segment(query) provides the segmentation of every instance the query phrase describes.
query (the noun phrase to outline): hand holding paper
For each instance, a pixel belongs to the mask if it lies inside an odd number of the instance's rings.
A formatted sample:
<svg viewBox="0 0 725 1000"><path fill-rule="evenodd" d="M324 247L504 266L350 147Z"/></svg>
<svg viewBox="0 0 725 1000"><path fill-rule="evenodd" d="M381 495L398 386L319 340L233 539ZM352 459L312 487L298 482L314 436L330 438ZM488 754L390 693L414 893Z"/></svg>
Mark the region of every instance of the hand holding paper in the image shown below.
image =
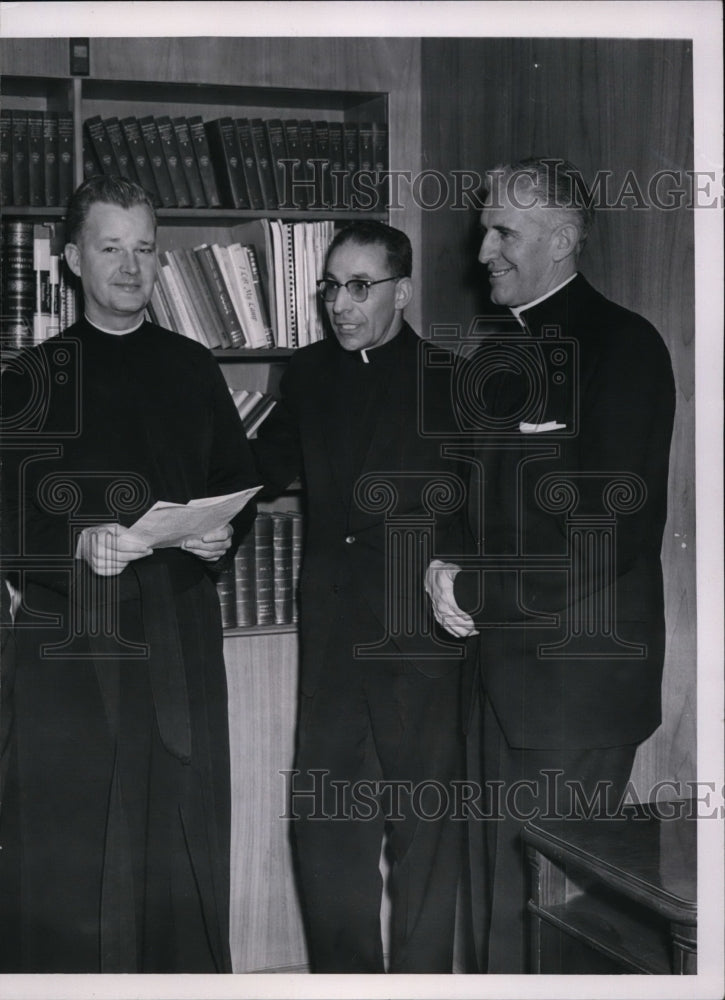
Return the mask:
<svg viewBox="0 0 725 1000"><path fill-rule="evenodd" d="M146 544L150 548L178 547L183 546L203 558L219 558L229 546L223 544L229 522L238 514L261 488L260 486L227 495L195 499L183 504L159 501L128 529L128 533L135 539ZM215 548L220 549L218 556L210 557L208 553ZM190 543L198 543L192 548Z"/></svg>
<svg viewBox="0 0 725 1000"><path fill-rule="evenodd" d="M213 562L221 558L231 545L233 530L229 523L221 528L205 534L203 538L191 538L184 541L181 546L185 550L208 562Z"/></svg>

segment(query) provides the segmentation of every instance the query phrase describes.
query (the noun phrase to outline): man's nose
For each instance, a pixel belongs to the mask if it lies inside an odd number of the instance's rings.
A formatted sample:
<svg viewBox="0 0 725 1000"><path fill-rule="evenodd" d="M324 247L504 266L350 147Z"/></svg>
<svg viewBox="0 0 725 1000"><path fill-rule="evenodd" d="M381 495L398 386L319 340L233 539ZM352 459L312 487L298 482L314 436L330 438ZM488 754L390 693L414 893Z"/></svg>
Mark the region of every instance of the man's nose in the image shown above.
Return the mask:
<svg viewBox="0 0 725 1000"><path fill-rule="evenodd" d="M349 291L346 286L342 284L337 288L335 297L333 301L333 313L339 313L345 311L348 309L352 301Z"/></svg>
<svg viewBox="0 0 725 1000"><path fill-rule="evenodd" d="M121 264L122 269L126 272L133 273L137 272L139 268L135 253L132 251L124 252Z"/></svg>
<svg viewBox="0 0 725 1000"><path fill-rule="evenodd" d="M495 232L487 232L483 239L478 257L479 262L486 264L497 256L499 243L498 237Z"/></svg>

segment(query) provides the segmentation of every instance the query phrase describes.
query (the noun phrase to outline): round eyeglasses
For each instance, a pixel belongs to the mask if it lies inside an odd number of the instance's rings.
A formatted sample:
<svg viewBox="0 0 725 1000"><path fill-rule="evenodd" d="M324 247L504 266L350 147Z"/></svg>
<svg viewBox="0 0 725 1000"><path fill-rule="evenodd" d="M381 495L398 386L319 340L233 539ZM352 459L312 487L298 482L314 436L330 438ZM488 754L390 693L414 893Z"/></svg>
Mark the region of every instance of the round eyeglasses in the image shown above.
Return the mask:
<svg viewBox="0 0 725 1000"><path fill-rule="evenodd" d="M323 278L317 281L317 288L320 295L325 302L331 302L335 300L339 289L345 287L351 299L355 302L361 303L367 300L369 288L382 283L399 280L401 276L393 276L377 280L359 279L351 279L343 284L332 279Z"/></svg>

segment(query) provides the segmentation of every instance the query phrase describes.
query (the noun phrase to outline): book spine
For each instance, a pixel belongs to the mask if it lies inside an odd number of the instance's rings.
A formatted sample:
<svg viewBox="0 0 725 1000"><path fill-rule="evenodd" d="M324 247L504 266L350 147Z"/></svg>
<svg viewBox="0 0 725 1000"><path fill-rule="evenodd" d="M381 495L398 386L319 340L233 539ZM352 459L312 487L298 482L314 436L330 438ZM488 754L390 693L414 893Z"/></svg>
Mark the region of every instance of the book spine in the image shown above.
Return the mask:
<svg viewBox="0 0 725 1000"><path fill-rule="evenodd" d="M204 123L209 147L223 205L236 209L248 209L250 205L242 163L241 152L236 127L231 117L223 117Z"/></svg>
<svg viewBox="0 0 725 1000"><path fill-rule="evenodd" d="M15 205L13 190L13 158L12 147L13 131L12 114L9 109L3 108L0 112L0 205L5 206Z"/></svg>
<svg viewBox="0 0 725 1000"><path fill-rule="evenodd" d="M232 629L237 625L236 610L236 594L234 565L223 570L219 575L216 585L220 608L222 629Z"/></svg>
<svg viewBox="0 0 725 1000"><path fill-rule="evenodd" d="M258 513L254 523L255 553L255 586L257 610L256 620L258 625L275 625L273 528L272 515L265 513Z"/></svg>
<svg viewBox="0 0 725 1000"><path fill-rule="evenodd" d="M236 626L241 627L250 627L257 624L257 610L255 576L255 537L254 532L250 531L240 545L235 556L234 563L236 598Z"/></svg>
<svg viewBox="0 0 725 1000"><path fill-rule="evenodd" d="M227 249L228 261L233 272L234 282L234 287L237 293L236 301L238 310L249 346L253 348L267 347L267 340L263 322L258 309L253 279L246 249L239 243L230 245Z"/></svg>
<svg viewBox="0 0 725 1000"><path fill-rule="evenodd" d="M286 513L274 513L272 517L273 525L273 568L275 624L283 625L292 623L293 615L292 562L292 520Z"/></svg>
<svg viewBox="0 0 725 1000"><path fill-rule="evenodd" d="M118 118L113 116L103 121L108 140L112 149L120 176L132 182L138 182L133 160L127 141Z"/></svg>
<svg viewBox="0 0 725 1000"><path fill-rule="evenodd" d="M332 204L332 188L330 170L330 127L327 121L322 120L313 122L315 150L315 174L319 200L323 208L330 208Z"/></svg>
<svg viewBox="0 0 725 1000"><path fill-rule="evenodd" d="M276 192L277 207L290 207L287 201L288 189L287 179L288 171L287 159L288 155L283 123L281 119L272 119L264 121L265 129L267 133Z"/></svg>
<svg viewBox="0 0 725 1000"><path fill-rule="evenodd" d="M49 111L44 113L43 122L43 172L44 204L49 207L55 207L59 205L59 159L58 112Z"/></svg>
<svg viewBox="0 0 725 1000"><path fill-rule="evenodd" d="M274 334L264 288L262 283L258 257L255 245L249 244L245 246L259 311L261 317L265 340L264 346L268 348L274 348Z"/></svg>
<svg viewBox="0 0 725 1000"><path fill-rule="evenodd" d="M193 249L211 289L217 300L229 347L241 347L246 346L246 340L223 275L211 246L203 244Z"/></svg>
<svg viewBox="0 0 725 1000"><path fill-rule="evenodd" d="M34 231L32 222L11 220L3 222L3 260L2 277L3 341L7 346L18 348L32 345L33 333L33 317L35 302L35 292L33 262L33 243Z"/></svg>
<svg viewBox="0 0 725 1000"><path fill-rule="evenodd" d="M296 269L294 235L294 223L282 223L284 266L284 287L286 316L287 344L289 348L295 349L299 346L298 331L298 320L296 287Z"/></svg>
<svg viewBox="0 0 725 1000"><path fill-rule="evenodd" d="M114 149L107 134L103 120L100 116L94 116L84 121L84 130L95 157L96 162L104 175L111 176L120 174L120 169L115 156Z"/></svg>
<svg viewBox="0 0 725 1000"><path fill-rule="evenodd" d="M176 117L171 120L175 132L181 161L186 178L192 207L197 208L206 207L206 200L188 122L185 117Z"/></svg>
<svg viewBox="0 0 725 1000"><path fill-rule="evenodd" d="M354 185L355 190L361 203L360 207L364 209L375 210L378 199L375 184L373 147L373 129L372 122L361 122L358 127L359 133L359 182Z"/></svg>
<svg viewBox="0 0 725 1000"><path fill-rule="evenodd" d="M344 182L345 172L343 122L329 122L330 157L329 175L330 193L330 209L341 209L347 207L345 201L345 186Z"/></svg>
<svg viewBox="0 0 725 1000"><path fill-rule="evenodd" d="M388 124L374 122L372 138L373 156L373 169L375 173L377 196L378 194L376 209L382 211L386 209L389 204L389 179L387 175L389 167Z"/></svg>
<svg viewBox="0 0 725 1000"><path fill-rule="evenodd" d="M251 133L255 162L255 167L259 180L263 202L263 207L269 210L276 210L279 206L272 157L267 130L264 121L258 117L251 120Z"/></svg>
<svg viewBox="0 0 725 1000"><path fill-rule="evenodd" d="M284 206L296 209L307 209L307 188L304 182L299 125L298 119L284 119L283 124L287 153L287 170Z"/></svg>
<svg viewBox="0 0 725 1000"><path fill-rule="evenodd" d="M176 270L166 255L162 253L159 257L158 279L162 282L165 294L174 322L173 330L178 333L190 339L199 342L195 321L188 309Z"/></svg>
<svg viewBox="0 0 725 1000"><path fill-rule="evenodd" d="M319 209L323 207L321 202L322 194L319 171L315 171L315 139L313 122L307 118L299 121L300 150L301 162L300 171L304 184L307 209Z"/></svg>
<svg viewBox="0 0 725 1000"><path fill-rule="evenodd" d="M204 193L207 207L212 208L221 206L221 200L204 123L200 116L192 116L188 121L189 129Z"/></svg>
<svg viewBox="0 0 725 1000"><path fill-rule="evenodd" d="M191 248L177 248L176 252L180 259L184 261L186 272L190 282L193 286L198 305L203 314L205 327L210 347L217 348L222 348L226 346L226 336L219 308L217 297L212 293L198 260Z"/></svg>
<svg viewBox="0 0 725 1000"><path fill-rule="evenodd" d="M35 304L33 318L33 345L38 344L46 339L50 316L50 259L51 255L50 240L50 232L42 225L35 224L33 231L33 261L35 296Z"/></svg>
<svg viewBox="0 0 725 1000"><path fill-rule="evenodd" d="M29 205L29 176L28 153L28 119L27 112L20 110L12 110L12 182L14 197L14 205L19 206Z"/></svg>
<svg viewBox="0 0 725 1000"><path fill-rule="evenodd" d="M210 348L217 345L212 343L213 338L209 331L210 322L205 311L205 302L196 286L195 273L191 269L182 248L176 248L166 252L165 257L171 265L180 288L186 311L191 318L195 334L195 339Z"/></svg>
<svg viewBox="0 0 725 1000"><path fill-rule="evenodd" d="M247 118L239 118L235 120L239 142L242 162L247 188L250 206L254 210L277 207L276 204L268 203L262 187L261 176L258 166L256 144L253 139L252 124Z"/></svg>
<svg viewBox="0 0 725 1000"><path fill-rule="evenodd" d="M43 207L45 193L44 188L44 161L43 138L43 112L30 110L28 114L28 204L33 207Z"/></svg>
<svg viewBox="0 0 725 1000"><path fill-rule="evenodd" d="M161 148L163 153L173 192L176 207L182 208L191 206L191 197L177 141L176 134L169 116L161 116L156 119Z"/></svg>
<svg viewBox="0 0 725 1000"><path fill-rule="evenodd" d="M254 438L259 428L266 419L271 413L277 402L275 398L265 393L259 405L252 411L244 422L245 431L249 439Z"/></svg>
<svg viewBox="0 0 725 1000"><path fill-rule="evenodd" d="M59 112L58 117L58 173L59 205L63 207L67 206L74 187L74 125L72 112Z"/></svg>
<svg viewBox="0 0 725 1000"><path fill-rule="evenodd" d="M299 619L299 585L303 545L303 517L297 512L291 514L292 520L292 586L293 608L292 620L296 623Z"/></svg>
<svg viewBox="0 0 725 1000"><path fill-rule="evenodd" d="M152 199L156 206L161 202L157 191L152 167L150 163L138 120L131 115L122 119L120 123L129 147L139 184L143 187Z"/></svg>
<svg viewBox="0 0 725 1000"><path fill-rule="evenodd" d="M360 168L359 132L357 122L343 122L343 148L345 179L345 203L347 208L352 208L354 201L353 195L356 176Z"/></svg>
<svg viewBox="0 0 725 1000"><path fill-rule="evenodd" d="M145 116L139 119L139 126L153 175L159 205L166 208L173 207L175 203L175 197L161 144L161 141L156 120L153 116Z"/></svg>

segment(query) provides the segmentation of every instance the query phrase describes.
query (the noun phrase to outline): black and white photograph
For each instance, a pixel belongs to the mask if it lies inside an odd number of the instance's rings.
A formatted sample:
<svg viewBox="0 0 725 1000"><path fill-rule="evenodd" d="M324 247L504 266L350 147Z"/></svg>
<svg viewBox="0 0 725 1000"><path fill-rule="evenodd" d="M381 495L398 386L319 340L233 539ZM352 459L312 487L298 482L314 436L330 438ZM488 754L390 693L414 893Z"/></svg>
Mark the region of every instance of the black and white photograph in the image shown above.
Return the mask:
<svg viewBox="0 0 725 1000"><path fill-rule="evenodd" d="M10 998L591 998L717 1000L725 993L725 748L723 496L723 7L713 0L284 2L0 2L0 529L0 995Z"/></svg>

